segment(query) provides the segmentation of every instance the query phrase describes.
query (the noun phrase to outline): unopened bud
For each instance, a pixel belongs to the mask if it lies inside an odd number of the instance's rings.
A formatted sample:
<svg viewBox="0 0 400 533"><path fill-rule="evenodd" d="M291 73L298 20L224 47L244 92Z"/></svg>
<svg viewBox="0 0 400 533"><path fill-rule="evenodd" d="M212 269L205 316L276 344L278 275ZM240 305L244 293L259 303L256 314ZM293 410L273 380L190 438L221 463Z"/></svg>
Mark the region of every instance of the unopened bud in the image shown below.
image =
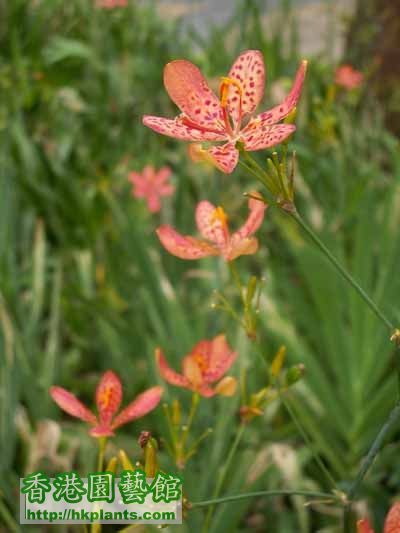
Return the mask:
<svg viewBox="0 0 400 533"><path fill-rule="evenodd" d="M237 387L237 379L231 376L226 376L216 385L215 390L217 394L228 397L232 396L235 394Z"/></svg>
<svg viewBox="0 0 400 533"><path fill-rule="evenodd" d="M305 372L305 368L304 364L300 364L290 367L286 374L285 380L285 384L288 388L294 384L300 380L303 376Z"/></svg>
<svg viewBox="0 0 400 533"><path fill-rule="evenodd" d="M135 470L134 466L133 465L129 459L125 451L121 449L120 449L118 453L118 457L124 470Z"/></svg>
<svg viewBox="0 0 400 533"><path fill-rule="evenodd" d="M154 438L150 438L147 442L144 448L144 454L145 470L146 476L151 478L155 477L157 470L158 466L157 459L157 454L158 446L157 442Z"/></svg>
<svg viewBox="0 0 400 533"><path fill-rule="evenodd" d="M178 426L181 422L181 408L179 400L175 399L174 399L172 403L172 424Z"/></svg>
<svg viewBox="0 0 400 533"><path fill-rule="evenodd" d="M151 439L151 432L147 431L142 431L140 434L138 441L138 443L142 449L146 446L147 442Z"/></svg>
<svg viewBox="0 0 400 533"><path fill-rule="evenodd" d="M110 472L115 473L117 468L118 458L115 456L113 456L109 461L107 464L106 469L107 472Z"/></svg>
<svg viewBox="0 0 400 533"><path fill-rule="evenodd" d="M278 377L280 373L283 366L286 355L286 348L285 346L281 346L275 356L270 369L271 374L274 378Z"/></svg>

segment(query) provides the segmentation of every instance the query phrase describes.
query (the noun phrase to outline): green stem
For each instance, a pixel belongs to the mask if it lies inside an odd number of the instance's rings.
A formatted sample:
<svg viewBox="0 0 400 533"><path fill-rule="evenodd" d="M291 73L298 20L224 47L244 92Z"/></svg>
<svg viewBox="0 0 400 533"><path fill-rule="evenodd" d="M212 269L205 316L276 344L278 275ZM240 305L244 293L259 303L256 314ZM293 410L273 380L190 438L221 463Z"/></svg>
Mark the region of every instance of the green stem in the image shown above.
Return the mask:
<svg viewBox="0 0 400 533"><path fill-rule="evenodd" d="M336 483L333 477L329 471L324 464L319 455L314 449L314 447L308 435L300 423L296 415L288 402L284 398L281 394L280 396L282 402L296 426L297 429L301 435L307 446L310 450L313 457L315 461L331 486L336 489Z"/></svg>
<svg viewBox="0 0 400 533"><path fill-rule="evenodd" d="M377 306L365 291L359 284L339 262L336 258L308 225L297 211L292 212L284 211L288 214L297 222L317 247L325 256L342 276L356 291L359 295L374 313L391 332L395 331L395 327L392 323Z"/></svg>
<svg viewBox="0 0 400 533"><path fill-rule="evenodd" d="M191 503L191 508L195 508L213 506L224 503L246 499L256 497L294 496L303 496L307 497L333 501L337 501L338 505L342 505L341 500L333 494L329 493L300 490L277 490L273 491L258 491L226 496L219 498L215 498L208 500Z"/></svg>
<svg viewBox="0 0 400 533"><path fill-rule="evenodd" d="M383 446L387 434L400 417L400 400L391 411L386 421L379 432L372 445L357 475L348 492L349 501L353 499L359 487L377 455Z"/></svg>
<svg viewBox="0 0 400 533"><path fill-rule="evenodd" d="M219 478L214 490L213 495L213 499L217 499L219 495L221 490L230 466L236 452L239 444L244 433L246 425L242 423L236 435L234 442L233 442L226 460L220 473ZM209 504L212 506L208 510L202 530L203 533L206 533L209 529L210 522L213 514L214 509L214 505ZM211 502L214 500L210 500Z"/></svg>
<svg viewBox="0 0 400 533"><path fill-rule="evenodd" d="M98 450L98 456L97 469L98 473L103 471L104 457L107 440L107 438L105 437L100 437L98 440L99 449Z"/></svg>

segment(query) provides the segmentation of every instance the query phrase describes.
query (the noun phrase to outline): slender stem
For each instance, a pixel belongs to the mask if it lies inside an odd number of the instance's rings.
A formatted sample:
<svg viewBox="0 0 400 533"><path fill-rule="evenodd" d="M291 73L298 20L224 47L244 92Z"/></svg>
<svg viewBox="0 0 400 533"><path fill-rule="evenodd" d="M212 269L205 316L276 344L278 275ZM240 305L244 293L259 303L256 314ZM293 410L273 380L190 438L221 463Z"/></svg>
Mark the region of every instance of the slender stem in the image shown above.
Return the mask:
<svg viewBox="0 0 400 533"><path fill-rule="evenodd" d="M386 421L379 432L372 445L357 475L348 492L348 497L351 501L355 495L360 485L371 466L373 462L383 445L386 437L391 428L400 417L400 400L391 411Z"/></svg>
<svg viewBox="0 0 400 533"><path fill-rule="evenodd" d="M100 437L98 440L99 449L98 450L98 454L97 471L102 473L104 461L104 455L106 446L107 438L105 437Z"/></svg>
<svg viewBox="0 0 400 533"><path fill-rule="evenodd" d="M219 478L214 490L213 495L213 499L217 499L219 495L221 490L230 466L244 432L245 428L245 424L241 424L235 438L234 442L233 442L226 460L221 471ZM202 531L204 533L208 531L214 508L212 504L206 516Z"/></svg>
<svg viewBox="0 0 400 533"><path fill-rule="evenodd" d="M297 211L293 212L284 211L287 213L297 222L314 243L343 277L356 291L364 301L389 330L393 333L395 327L392 323L377 306L371 298L359 284L339 262L336 258L307 224Z"/></svg>
<svg viewBox="0 0 400 533"><path fill-rule="evenodd" d="M301 435L306 444L310 450L313 457L315 461L318 465L320 469L333 489L336 488L336 482L332 475L326 467L321 459L319 455L314 449L314 447L308 435L302 426L296 415L288 402L284 398L281 394L280 396L282 402L295 424L297 429Z"/></svg>
<svg viewBox="0 0 400 533"><path fill-rule="evenodd" d="M327 500L338 503L338 505L342 505L341 501L338 497L331 493L317 492L302 490L273 490L271 491L258 491L226 496L219 498L215 498L208 500L190 503L192 508L196 508L210 506L235 501L256 497L294 496L302 496Z"/></svg>
<svg viewBox="0 0 400 533"><path fill-rule="evenodd" d="M200 400L200 396L197 392L193 392L192 396L191 407L188 419L184 429L182 433L181 443L182 449L182 454L184 451L185 444L191 427L192 423L197 410L198 405Z"/></svg>

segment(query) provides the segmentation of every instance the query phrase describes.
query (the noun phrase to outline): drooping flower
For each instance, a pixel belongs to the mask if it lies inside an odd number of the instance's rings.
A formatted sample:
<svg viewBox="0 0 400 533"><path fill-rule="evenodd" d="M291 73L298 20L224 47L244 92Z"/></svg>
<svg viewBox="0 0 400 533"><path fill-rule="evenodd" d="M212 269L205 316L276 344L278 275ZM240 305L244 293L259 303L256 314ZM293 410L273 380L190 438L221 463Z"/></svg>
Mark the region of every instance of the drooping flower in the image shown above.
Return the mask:
<svg viewBox="0 0 400 533"><path fill-rule="evenodd" d="M126 7L128 4L128 0L97 0L96 3L96 7L103 9L112 9L120 7Z"/></svg>
<svg viewBox="0 0 400 533"><path fill-rule="evenodd" d="M354 66L347 64L339 66L336 70L335 75L335 83L340 86L348 90L351 90L359 87L363 83L364 79L363 73L353 68Z"/></svg>
<svg viewBox="0 0 400 533"><path fill-rule="evenodd" d="M242 227L231 235L229 231L227 215L222 207L216 207L208 201L201 201L197 206L195 215L197 227L204 239L181 235L168 225L160 226L156 232L163 246L172 254L182 259L194 260L209 256L221 256L227 261L231 261L242 255L254 254L258 248L258 239L252 236L262 224L266 207L263 201L250 198L249 205L250 214Z"/></svg>
<svg viewBox="0 0 400 533"><path fill-rule="evenodd" d="M104 373L96 389L96 402L98 413L98 417L70 392L63 388L58 386L52 386L50 389L50 395L60 408L72 416L80 419L88 423L93 426L90 431L90 435L96 437L104 437L114 435L114 430L123 425L129 422L142 417L154 409L160 401L163 391L162 387L158 386L153 387L147 390L142 393L116 416L122 400L122 385L117 375L113 372L109 370Z"/></svg>
<svg viewBox="0 0 400 533"><path fill-rule="evenodd" d="M161 349L156 348L156 359L161 376L169 383L176 386L186 388L198 393L202 396L209 397L219 394L226 396L230 396L234 394L236 389L236 380L229 376L223 377L226 372L230 369L237 356L237 352L232 351L228 344L224 335L219 335L211 340L203 340L196 344L190 353L182 360L182 374L179 373L170 368ZM214 387L210 385L218 381L220 382Z"/></svg>
<svg viewBox="0 0 400 533"><path fill-rule="evenodd" d="M141 173L133 172L129 173L129 181L133 184L132 195L137 198L142 198L146 199L148 208L151 213L159 212L161 208L161 197L166 196L171 196L175 190L173 185L169 183L169 178L171 174L171 169L168 167L163 167L157 171L150 165L146 165Z"/></svg>
<svg viewBox="0 0 400 533"><path fill-rule="evenodd" d="M383 533L400 533L400 501L393 504L386 517ZM364 519L357 522L357 533L374 533L374 531L367 520Z"/></svg>
<svg viewBox="0 0 400 533"><path fill-rule="evenodd" d="M296 106L299 99L306 71L307 62L303 61L298 70L292 89L282 103L248 120L263 97L265 82L265 69L261 52L256 50L248 50L239 55L226 77L221 77L220 99L213 93L198 67L186 60L176 60L167 64L164 69L164 85L170 97L183 113L174 119L152 116L144 116L142 123L159 133L182 140L191 141L226 141L222 144L204 150L203 157L211 161L224 173L231 173L237 165L239 154L235 143L242 141L245 150L252 151L264 149L278 144L287 138L297 128L292 124L279 124ZM197 149L197 157L202 153Z"/></svg>

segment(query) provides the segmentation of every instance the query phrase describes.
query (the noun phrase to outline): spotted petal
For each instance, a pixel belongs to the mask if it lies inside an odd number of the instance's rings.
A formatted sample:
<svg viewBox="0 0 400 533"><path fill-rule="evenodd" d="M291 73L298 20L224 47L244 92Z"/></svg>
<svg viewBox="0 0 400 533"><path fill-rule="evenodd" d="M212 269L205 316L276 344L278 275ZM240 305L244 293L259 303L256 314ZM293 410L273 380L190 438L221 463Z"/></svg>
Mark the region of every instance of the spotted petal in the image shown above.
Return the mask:
<svg viewBox="0 0 400 533"><path fill-rule="evenodd" d="M122 385L115 373L109 370L110 371L105 372L98 385L96 391L96 402L99 414L100 424L106 426L110 424L114 414L118 411L122 398Z"/></svg>
<svg viewBox="0 0 400 533"><path fill-rule="evenodd" d="M295 125L291 124L265 125L261 119L260 120L261 114L259 116L251 120L241 134L242 139L245 145L245 150L250 151L256 151L274 146L282 142L295 131L296 127Z"/></svg>
<svg viewBox="0 0 400 533"><path fill-rule="evenodd" d="M250 255L256 253L258 249L258 242L257 238L253 237L247 238L241 238L237 235L233 235L231 239L230 245L224 252L224 257L226 261L231 261L243 255Z"/></svg>
<svg viewBox="0 0 400 533"><path fill-rule="evenodd" d="M181 140L192 141L213 141L226 140L227 136L223 131L219 132L212 132L199 129L194 126L185 124L182 122L181 118L171 119L148 115L143 116L143 123L144 125L161 134Z"/></svg>
<svg viewBox="0 0 400 533"><path fill-rule="evenodd" d="M229 369L231 367L237 356L237 352L233 352L227 343L225 335L220 335L211 340L209 359L209 365L207 370L204 374L204 381L207 383L211 383L219 380Z"/></svg>
<svg viewBox="0 0 400 533"><path fill-rule="evenodd" d="M238 82L241 87L241 95L239 88L235 85L230 86L228 92L228 109L235 125L240 121L243 114L253 113L263 96L265 84L265 68L262 53L257 50L248 50L239 55L230 70L228 77Z"/></svg>
<svg viewBox="0 0 400 533"><path fill-rule="evenodd" d="M287 116L296 106L300 97L302 88L304 82L307 66L307 61L302 61L302 62L296 74L295 81L289 94L282 103L260 114L258 117L261 121L263 125L270 125L275 124Z"/></svg>
<svg viewBox="0 0 400 533"><path fill-rule="evenodd" d="M242 239L254 234L261 225L263 221L265 212L267 205L263 201L250 198L248 204L250 212L248 217L246 221L242 227L233 234Z"/></svg>
<svg viewBox="0 0 400 533"><path fill-rule="evenodd" d="M209 87L199 68L192 63L186 60L176 60L167 64L164 69L164 85L170 97L183 113L193 121L202 127L215 129L221 127L221 114L222 112L219 100Z"/></svg>
<svg viewBox="0 0 400 533"><path fill-rule="evenodd" d="M160 401L164 389L158 385L147 390L141 394L123 410L120 413L115 419L111 427L114 429L131 421L140 418L144 416L156 408Z"/></svg>
<svg viewBox="0 0 400 533"><path fill-rule="evenodd" d="M384 528L384 533L400 533L400 502L395 502L391 508L386 518Z"/></svg>
<svg viewBox="0 0 400 533"><path fill-rule="evenodd" d="M227 225L224 213L221 208L216 208L214 205L207 201L202 201L197 205L195 214L197 227L204 238L211 241L216 244L223 245L225 244L229 236L228 234Z"/></svg>
<svg viewBox="0 0 400 533"><path fill-rule="evenodd" d="M184 236L175 231L170 225L164 225L158 228L156 232L164 248L173 255L182 259L194 260L197 259L212 255L218 255L219 253L218 249L206 242L190 236Z"/></svg>
<svg viewBox="0 0 400 533"><path fill-rule="evenodd" d="M173 370L168 364L161 349L157 348L155 352L156 360L160 373L164 380L171 384L179 387L183 387L187 388L189 386L189 382L187 378Z"/></svg>
<svg viewBox="0 0 400 533"><path fill-rule="evenodd" d="M97 422L96 416L81 402L77 398L77 397L65 389L61 387L55 386L50 387L50 394L52 398L57 404L60 408L70 415L92 424L96 424Z"/></svg>
<svg viewBox="0 0 400 533"><path fill-rule="evenodd" d="M226 144L212 147L207 150L206 151L210 157L214 165L220 170L225 173L230 174L234 170L237 165L239 158L239 152L235 147L234 143L228 143Z"/></svg>

